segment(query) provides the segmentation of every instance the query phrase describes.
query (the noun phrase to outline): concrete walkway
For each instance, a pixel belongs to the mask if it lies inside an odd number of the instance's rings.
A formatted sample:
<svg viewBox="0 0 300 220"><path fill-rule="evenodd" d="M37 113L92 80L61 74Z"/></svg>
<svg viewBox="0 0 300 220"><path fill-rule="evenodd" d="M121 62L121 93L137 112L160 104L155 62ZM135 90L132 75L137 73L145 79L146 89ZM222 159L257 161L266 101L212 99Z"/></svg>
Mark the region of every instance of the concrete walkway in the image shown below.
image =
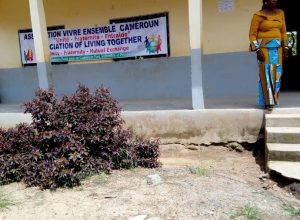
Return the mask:
<svg viewBox="0 0 300 220"><path fill-rule="evenodd" d="M150 100L132 101L124 100L119 102L125 111L132 111L155 110L165 110L186 109L192 109L192 104L191 100ZM257 105L257 97L242 97L244 98L238 97L206 98L205 99L205 109L263 109ZM300 107L300 92L281 92L280 103L277 108L291 108Z"/></svg>
<svg viewBox="0 0 300 220"><path fill-rule="evenodd" d="M122 100L119 102L121 107L123 111L142 111L165 110L192 110L192 101L185 99L176 99L172 100L168 99L164 99L158 100L149 99L147 100ZM222 98L205 98L205 109L261 109L261 107L257 105L257 97L224 97ZM300 107L300 92L282 92L280 99L280 105L276 108L291 108ZM16 104L0 104L0 113L13 113L17 112L21 113L24 111L20 103Z"/></svg>

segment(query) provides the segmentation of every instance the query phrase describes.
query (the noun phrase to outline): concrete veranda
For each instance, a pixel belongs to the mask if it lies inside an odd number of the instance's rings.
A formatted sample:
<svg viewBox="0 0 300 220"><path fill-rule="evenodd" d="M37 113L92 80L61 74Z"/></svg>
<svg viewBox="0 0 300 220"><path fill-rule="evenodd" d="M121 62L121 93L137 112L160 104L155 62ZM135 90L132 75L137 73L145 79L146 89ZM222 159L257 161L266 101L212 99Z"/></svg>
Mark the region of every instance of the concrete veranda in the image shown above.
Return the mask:
<svg viewBox="0 0 300 220"><path fill-rule="evenodd" d="M137 111L172 110L192 110L192 101L184 99L180 100L176 99L175 100L165 99L159 100L121 100L120 105L123 111ZM257 105L257 97L225 97L223 98L205 98L205 110L212 109L257 109L263 109ZM281 92L280 103L276 108L300 108L300 92ZM23 111L22 104L7 104L3 103L5 104L0 104L0 113L22 113Z"/></svg>

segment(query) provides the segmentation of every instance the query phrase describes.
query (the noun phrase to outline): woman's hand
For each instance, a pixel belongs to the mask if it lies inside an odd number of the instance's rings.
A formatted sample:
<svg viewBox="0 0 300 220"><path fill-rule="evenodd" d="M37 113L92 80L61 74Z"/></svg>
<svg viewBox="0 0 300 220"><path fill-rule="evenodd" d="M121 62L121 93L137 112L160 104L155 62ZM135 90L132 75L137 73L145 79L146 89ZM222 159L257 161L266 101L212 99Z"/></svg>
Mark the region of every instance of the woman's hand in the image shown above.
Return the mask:
<svg viewBox="0 0 300 220"><path fill-rule="evenodd" d="M259 49L256 51L257 55L257 59L262 62L266 61L265 60L265 58L263 52Z"/></svg>
<svg viewBox="0 0 300 220"><path fill-rule="evenodd" d="M288 50L290 50L286 47L284 47L283 50L283 60L286 60L288 57Z"/></svg>

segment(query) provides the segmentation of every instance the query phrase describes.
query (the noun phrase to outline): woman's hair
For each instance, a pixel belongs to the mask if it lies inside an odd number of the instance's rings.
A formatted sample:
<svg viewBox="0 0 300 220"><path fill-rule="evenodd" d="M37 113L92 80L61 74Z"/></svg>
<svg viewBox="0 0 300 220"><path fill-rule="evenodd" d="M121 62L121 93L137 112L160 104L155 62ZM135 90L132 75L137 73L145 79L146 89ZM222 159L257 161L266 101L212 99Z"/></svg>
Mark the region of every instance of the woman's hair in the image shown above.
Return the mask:
<svg viewBox="0 0 300 220"><path fill-rule="evenodd" d="M266 8L267 0L262 0L262 9L265 9Z"/></svg>

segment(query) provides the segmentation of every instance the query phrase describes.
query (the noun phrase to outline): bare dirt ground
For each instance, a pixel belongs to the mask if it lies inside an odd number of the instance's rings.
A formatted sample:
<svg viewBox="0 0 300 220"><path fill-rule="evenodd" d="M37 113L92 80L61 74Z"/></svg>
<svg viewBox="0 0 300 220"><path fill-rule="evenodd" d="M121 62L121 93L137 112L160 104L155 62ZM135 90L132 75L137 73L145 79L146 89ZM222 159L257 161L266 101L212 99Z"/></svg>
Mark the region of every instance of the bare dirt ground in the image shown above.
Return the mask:
<svg viewBox="0 0 300 220"><path fill-rule="evenodd" d="M147 219L167 219L230 219L240 208L251 207L258 212L254 219L299 219L292 216L281 207L285 203L290 204L296 207L300 207L300 200L296 199L283 185L268 178L263 171L263 157L254 157L251 151L236 152L222 146L186 146L173 144L161 146L162 152L161 161L163 165L161 169L137 169L117 171L108 176L104 175L94 176L84 181L83 185L72 189L59 189L54 192L48 190L42 191L37 188L26 188L22 183L14 183L0 188L0 193L16 203L0 213L0 220L55 219L73 219L132 219L136 220ZM162 179L156 184L149 182L149 176L156 173ZM204 171L198 174L195 170ZM244 219L240 217L236 219Z"/></svg>

